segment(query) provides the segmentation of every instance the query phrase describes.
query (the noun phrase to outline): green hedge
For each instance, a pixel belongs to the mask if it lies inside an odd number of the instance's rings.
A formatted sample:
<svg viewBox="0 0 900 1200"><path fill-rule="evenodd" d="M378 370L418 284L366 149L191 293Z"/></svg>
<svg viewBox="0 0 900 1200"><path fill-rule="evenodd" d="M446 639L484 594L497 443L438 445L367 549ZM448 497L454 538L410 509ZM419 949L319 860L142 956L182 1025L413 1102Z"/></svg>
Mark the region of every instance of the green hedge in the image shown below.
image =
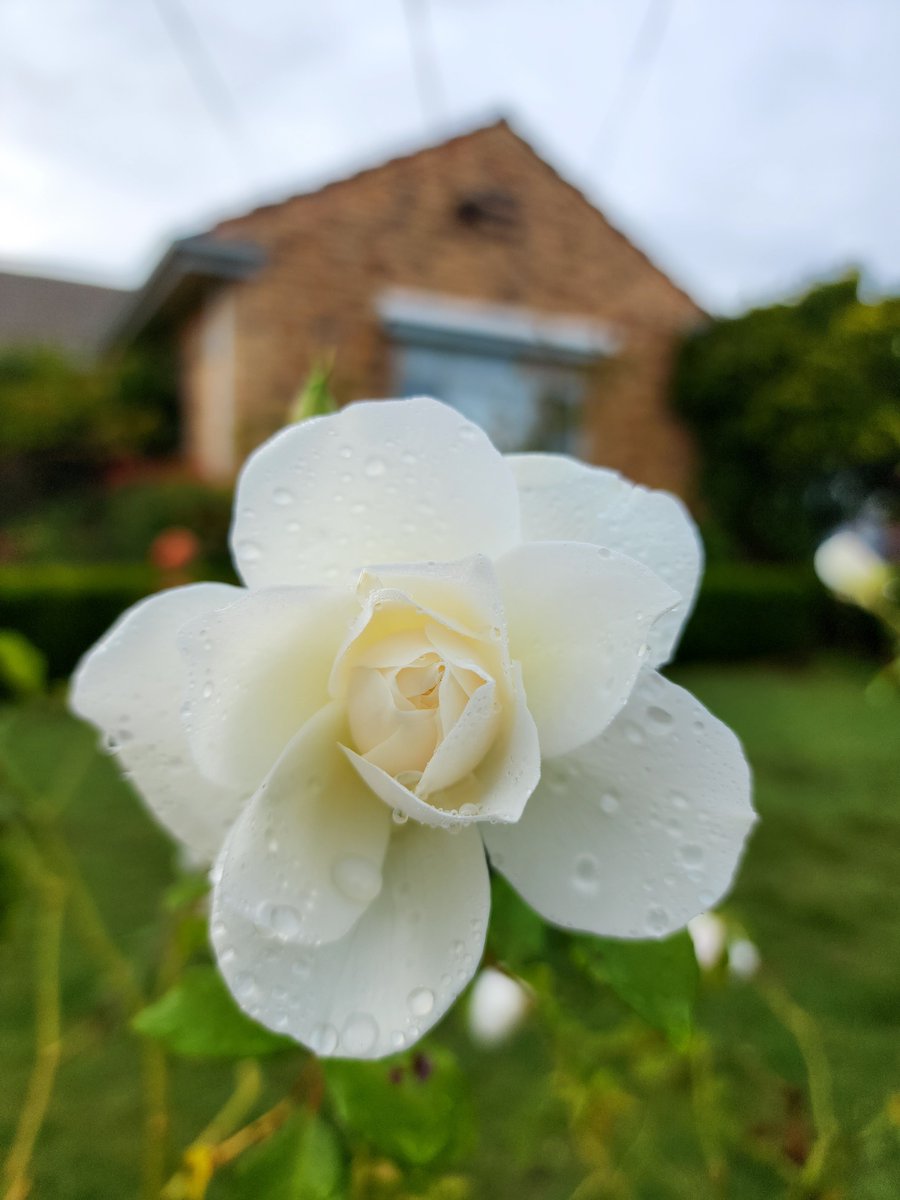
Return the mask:
<svg viewBox="0 0 900 1200"><path fill-rule="evenodd" d="M729 661L768 657L801 661L818 647L834 647L858 654L876 655L884 646L876 622L858 610L831 599L811 573L794 568L755 566L747 563L709 566L694 613L687 627L678 654L678 661ZM141 565L73 566L69 565L0 566L0 628L19 630L45 654L51 679L66 677L83 654L126 608L159 586L152 569Z"/></svg>
<svg viewBox="0 0 900 1200"><path fill-rule="evenodd" d="M20 631L45 654L50 678L61 678L69 675L81 656L109 627L124 610L157 587L154 571L143 565L74 566L70 565L5 565L0 568L0 626Z"/></svg>
<svg viewBox="0 0 900 1200"><path fill-rule="evenodd" d="M815 649L829 647L857 654L876 656L883 647L882 633L874 619L860 610L835 600L821 585L811 570L805 568L736 563L708 566L698 600L679 647L678 661L733 661L768 657L801 661Z"/></svg>

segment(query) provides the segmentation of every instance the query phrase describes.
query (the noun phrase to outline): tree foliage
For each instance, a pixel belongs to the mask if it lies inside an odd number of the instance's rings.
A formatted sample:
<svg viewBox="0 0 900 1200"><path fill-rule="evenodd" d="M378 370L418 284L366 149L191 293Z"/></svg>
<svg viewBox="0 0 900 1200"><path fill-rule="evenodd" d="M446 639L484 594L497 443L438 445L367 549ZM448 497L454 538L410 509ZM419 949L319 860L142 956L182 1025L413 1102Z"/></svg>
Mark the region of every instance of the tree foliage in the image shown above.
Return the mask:
<svg viewBox="0 0 900 1200"><path fill-rule="evenodd" d="M0 459L50 455L71 461L79 459L96 460L165 447L170 438L172 385L168 365L158 354L136 351L87 366L54 349L43 347L15 347L0 351Z"/></svg>
<svg viewBox="0 0 900 1200"><path fill-rule="evenodd" d="M815 288L797 302L756 309L738 318L717 320L691 338L682 350L675 381L675 404L692 425L703 457L702 490L712 516L735 548L756 558L788 559L807 555L826 530L874 495L891 505L898 501L900 449L900 297L869 304L859 299L859 277L854 275Z"/></svg>

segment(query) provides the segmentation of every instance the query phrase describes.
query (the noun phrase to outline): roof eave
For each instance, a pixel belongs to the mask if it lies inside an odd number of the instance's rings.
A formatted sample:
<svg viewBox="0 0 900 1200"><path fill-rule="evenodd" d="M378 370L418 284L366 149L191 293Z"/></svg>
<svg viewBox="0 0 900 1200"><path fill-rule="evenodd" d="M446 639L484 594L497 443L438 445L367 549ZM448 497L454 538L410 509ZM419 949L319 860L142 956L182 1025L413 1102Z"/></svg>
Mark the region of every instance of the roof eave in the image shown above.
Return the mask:
<svg viewBox="0 0 900 1200"><path fill-rule="evenodd" d="M134 341L141 333L171 326L220 286L252 277L265 263L265 253L255 242L226 240L203 235L176 240L172 244L111 331L106 340L107 349Z"/></svg>

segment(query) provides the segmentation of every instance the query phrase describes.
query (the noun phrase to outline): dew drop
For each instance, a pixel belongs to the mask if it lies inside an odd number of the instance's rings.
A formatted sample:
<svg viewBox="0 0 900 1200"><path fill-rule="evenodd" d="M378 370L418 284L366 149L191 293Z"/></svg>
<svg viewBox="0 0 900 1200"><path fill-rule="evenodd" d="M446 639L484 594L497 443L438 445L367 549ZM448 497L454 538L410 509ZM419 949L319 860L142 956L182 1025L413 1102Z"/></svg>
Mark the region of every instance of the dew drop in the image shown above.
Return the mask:
<svg viewBox="0 0 900 1200"><path fill-rule="evenodd" d="M408 819L408 814L398 808L395 808L392 813L393 822L397 825L403 825L407 823Z"/></svg>
<svg viewBox="0 0 900 1200"><path fill-rule="evenodd" d="M671 791L669 794L669 799L673 807L682 811L688 808L688 799L683 793L676 791Z"/></svg>
<svg viewBox="0 0 900 1200"><path fill-rule="evenodd" d="M410 992L407 998L407 1003L410 1011L414 1017L424 1017L431 1013L434 1007L435 997L431 989L422 987Z"/></svg>
<svg viewBox="0 0 900 1200"><path fill-rule="evenodd" d="M599 799L599 807L604 814L611 816L616 814L620 809L621 805L618 795L612 791L602 793Z"/></svg>
<svg viewBox="0 0 900 1200"><path fill-rule="evenodd" d="M281 506L287 506L294 502L295 498L293 493L289 489L282 487L273 489L272 498L275 504Z"/></svg>
<svg viewBox="0 0 900 1200"><path fill-rule="evenodd" d="M261 556L261 552L260 548L255 542L249 541L243 541L237 545L237 551L239 558L246 562L250 563L258 561Z"/></svg>
<svg viewBox="0 0 900 1200"><path fill-rule="evenodd" d="M687 843L680 847L679 852L682 861L688 867L696 867L702 864L704 856L703 848L699 845L692 843Z"/></svg>
<svg viewBox="0 0 900 1200"><path fill-rule="evenodd" d="M596 858L590 854L581 854L575 859L573 881L575 888L584 893L591 893L595 891L599 882L599 865Z"/></svg>
<svg viewBox="0 0 900 1200"><path fill-rule="evenodd" d="M202 696L204 700L210 699L213 694L213 687L212 683L208 682L202 687Z"/></svg>
<svg viewBox="0 0 900 1200"><path fill-rule="evenodd" d="M669 711L658 706L652 705L647 708L646 713L647 721L651 731L659 735L663 735L670 732L674 724L674 719L672 715Z"/></svg>
<svg viewBox="0 0 900 1200"><path fill-rule="evenodd" d="M362 1013L355 1013L350 1016L344 1026L341 1036L342 1047L352 1055L365 1055L374 1047L378 1038L379 1030L377 1023L371 1015Z"/></svg>
<svg viewBox="0 0 900 1200"><path fill-rule="evenodd" d="M364 904L370 903L381 892L382 878L379 868L369 860L356 856L346 856L336 861L332 869L332 878L336 888L352 901Z"/></svg>
<svg viewBox="0 0 900 1200"><path fill-rule="evenodd" d="M460 816L467 817L474 817L478 815L480 811L480 806L473 803L465 803L460 807L459 812Z"/></svg>
<svg viewBox="0 0 900 1200"><path fill-rule="evenodd" d="M311 1032L310 1043L314 1053L321 1055L331 1055L337 1047L338 1041L338 1032L331 1024L322 1024L315 1027Z"/></svg>
<svg viewBox="0 0 900 1200"><path fill-rule="evenodd" d="M247 1001L255 997L258 991L258 986L254 975L249 972L239 972L235 979L235 993L239 1000Z"/></svg>
<svg viewBox="0 0 900 1200"><path fill-rule="evenodd" d="M366 460L364 468L365 475L370 478L378 477L384 474L387 469L387 465L384 459L378 456L373 456Z"/></svg>
<svg viewBox="0 0 900 1200"><path fill-rule="evenodd" d="M296 909L288 905L277 905L272 908L270 921L272 929L281 940L289 940L297 936L302 926L301 916Z"/></svg>
<svg viewBox="0 0 900 1200"><path fill-rule="evenodd" d="M352 457L353 451L351 447L347 445L343 445L345 446L340 447L338 453L341 458L348 459Z"/></svg>
<svg viewBox="0 0 900 1200"><path fill-rule="evenodd" d="M629 742L635 745L641 745L644 741L644 733L638 725L631 721L627 721L624 725L625 735Z"/></svg>
<svg viewBox="0 0 900 1200"><path fill-rule="evenodd" d="M661 907L657 905L653 905L648 909L646 919L646 925L647 931L653 934L662 934L669 928L669 918L667 912Z"/></svg>

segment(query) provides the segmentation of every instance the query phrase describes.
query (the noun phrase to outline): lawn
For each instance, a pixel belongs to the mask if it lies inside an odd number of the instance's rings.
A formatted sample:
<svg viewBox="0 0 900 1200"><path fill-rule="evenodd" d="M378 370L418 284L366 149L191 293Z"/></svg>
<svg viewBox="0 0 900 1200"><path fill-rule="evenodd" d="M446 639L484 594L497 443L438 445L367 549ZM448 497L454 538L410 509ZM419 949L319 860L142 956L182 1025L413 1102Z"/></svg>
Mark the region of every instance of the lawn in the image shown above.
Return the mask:
<svg viewBox="0 0 900 1200"><path fill-rule="evenodd" d="M608 1090L603 1119L585 1124L537 1013L509 1044L488 1052L470 1045L459 1008L434 1037L460 1053L471 1084L479 1141L460 1169L471 1177L473 1197L563 1200L577 1188L578 1200L611 1197L760 1200L789 1193L765 1155L739 1149L748 1139L790 1159L807 1154L816 1106L831 1104L853 1165L850 1187L828 1193L831 1200L894 1200L900 1179L900 1152L896 1132L900 1071L898 1020L900 949L897 884L900 879L900 703L873 708L865 700L866 667L826 660L806 669L728 666L681 669L676 677L740 734L754 769L760 820L727 908L760 949L764 984L716 978L703 987L697 1011L699 1053L690 1062L709 1076L685 1083L686 1059L667 1053L659 1035L635 1025L630 1035L646 1048ZM5 710L0 729L8 753L34 788L62 804L61 828L108 926L144 983L157 959L160 897L173 876L173 850L144 814L107 759L91 755L92 738L55 706ZM139 1047L123 1027L103 982L67 930L62 960L63 1050L57 1085L36 1156L34 1195L42 1200L98 1200L136 1195L140 1124ZM32 1061L31 921L26 907L14 908L0 952L0 1145L12 1136ZM227 1066L176 1063L172 1086L174 1143L182 1147L206 1122L231 1089L231 1070ZM606 1020L607 997L579 998L581 1023ZM721 1115L727 1135L721 1147L711 1144L711 1130ZM233 1194L224 1173L213 1194L223 1200ZM600 1151L585 1130L608 1129ZM83 772L73 800L66 803L66 789ZM813 1099L808 1094L810 1055L813 1063ZM619 1069L611 1052L609 1078Z"/></svg>

